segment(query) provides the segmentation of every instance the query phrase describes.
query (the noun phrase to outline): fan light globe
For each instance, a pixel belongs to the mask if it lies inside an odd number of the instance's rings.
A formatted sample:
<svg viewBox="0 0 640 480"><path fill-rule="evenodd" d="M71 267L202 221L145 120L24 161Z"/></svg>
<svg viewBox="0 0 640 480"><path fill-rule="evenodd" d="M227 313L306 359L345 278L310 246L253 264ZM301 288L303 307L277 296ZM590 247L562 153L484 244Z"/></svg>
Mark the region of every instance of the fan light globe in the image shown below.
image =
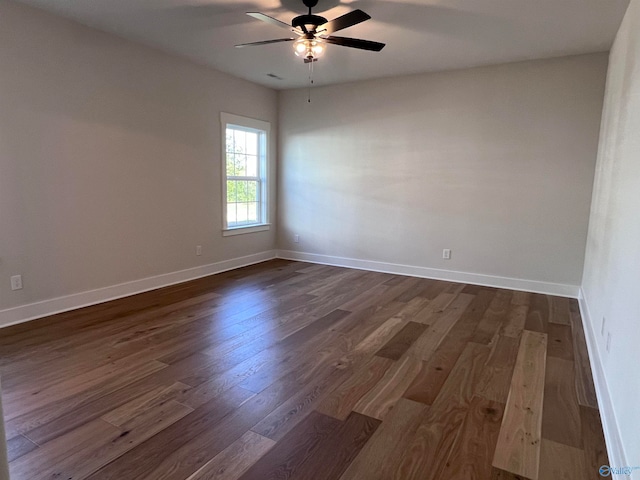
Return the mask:
<svg viewBox="0 0 640 480"><path fill-rule="evenodd" d="M322 40L318 38L311 38L311 39L302 37L295 41L293 45L295 54L298 56L304 57L310 59L317 59L324 53L325 47Z"/></svg>
<svg viewBox="0 0 640 480"><path fill-rule="evenodd" d="M307 48L306 44L307 40L303 38L300 38L294 42L294 50L296 54L300 56L302 55L306 52Z"/></svg>

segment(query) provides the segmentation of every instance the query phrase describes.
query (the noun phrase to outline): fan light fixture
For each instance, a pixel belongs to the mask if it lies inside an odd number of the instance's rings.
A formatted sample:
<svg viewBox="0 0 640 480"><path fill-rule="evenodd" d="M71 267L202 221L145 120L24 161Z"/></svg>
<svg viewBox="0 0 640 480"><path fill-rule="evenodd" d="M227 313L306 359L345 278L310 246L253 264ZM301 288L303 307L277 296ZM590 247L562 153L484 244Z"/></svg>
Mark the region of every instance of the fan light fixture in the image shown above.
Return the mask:
<svg viewBox="0 0 640 480"><path fill-rule="evenodd" d="M325 50L324 40L318 37L310 38L300 37L293 44L295 54L308 60L311 61L315 60L322 56Z"/></svg>
<svg viewBox="0 0 640 480"><path fill-rule="evenodd" d="M291 25L259 12L247 12L248 15L256 19L287 30L294 35L289 37L234 45L240 48L251 46L264 45L285 42L293 42L294 51L297 56L302 57L305 63L315 62L324 53L327 44L339 45L346 47L378 52L385 47L384 43L347 37L333 36L333 33L353 26L370 19L369 15L358 9L347 13L330 21L324 17L312 14L312 8L317 5L318 0L301 0L308 9L308 14L300 15L292 19Z"/></svg>

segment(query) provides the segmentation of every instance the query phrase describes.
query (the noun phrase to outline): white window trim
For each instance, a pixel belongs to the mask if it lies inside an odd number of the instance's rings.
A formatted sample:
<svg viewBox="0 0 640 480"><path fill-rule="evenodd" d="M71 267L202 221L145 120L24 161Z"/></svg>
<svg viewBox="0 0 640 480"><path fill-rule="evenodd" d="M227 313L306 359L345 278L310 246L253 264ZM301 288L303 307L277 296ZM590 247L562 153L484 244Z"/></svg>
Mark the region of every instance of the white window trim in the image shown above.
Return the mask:
<svg viewBox="0 0 640 480"><path fill-rule="evenodd" d="M269 173L270 157L269 153L271 142L270 128L271 126L269 122L250 118L224 112L221 112L221 146L222 194L222 217L223 221L222 228L222 236L228 236L265 231L270 229L269 216L269 199L270 195L269 182ZM260 168L261 177L255 179L260 180L261 187L260 189L261 201L261 223L233 226L231 227L227 226L227 198L226 149L226 131L228 126L237 126L246 129L253 129L265 132L266 140L266 146L263 157L260 161L261 165Z"/></svg>

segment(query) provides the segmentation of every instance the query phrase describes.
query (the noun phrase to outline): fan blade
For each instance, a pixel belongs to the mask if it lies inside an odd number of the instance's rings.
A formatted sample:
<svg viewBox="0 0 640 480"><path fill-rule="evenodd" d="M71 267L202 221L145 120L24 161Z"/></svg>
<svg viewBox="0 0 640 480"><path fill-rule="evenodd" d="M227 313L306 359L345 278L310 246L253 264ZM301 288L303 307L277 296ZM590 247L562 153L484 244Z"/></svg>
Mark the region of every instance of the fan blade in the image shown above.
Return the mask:
<svg viewBox="0 0 640 480"><path fill-rule="evenodd" d="M318 32L324 34L329 34L352 26L372 18L362 10L357 9L319 26L318 28Z"/></svg>
<svg viewBox="0 0 640 480"><path fill-rule="evenodd" d="M289 30L293 30L293 27L289 24L283 22L274 18L259 12L247 12L246 14L252 17L262 21L279 27L288 29Z"/></svg>
<svg viewBox="0 0 640 480"><path fill-rule="evenodd" d="M294 41L296 39L292 38L281 38L283 39L278 39L261 41L242 44L235 45L235 47L240 48L248 46L252 46L263 45L282 42Z"/></svg>
<svg viewBox="0 0 640 480"><path fill-rule="evenodd" d="M342 37L330 36L324 39L327 43L366 50L379 52L385 47L384 43L377 42L359 39L350 38Z"/></svg>

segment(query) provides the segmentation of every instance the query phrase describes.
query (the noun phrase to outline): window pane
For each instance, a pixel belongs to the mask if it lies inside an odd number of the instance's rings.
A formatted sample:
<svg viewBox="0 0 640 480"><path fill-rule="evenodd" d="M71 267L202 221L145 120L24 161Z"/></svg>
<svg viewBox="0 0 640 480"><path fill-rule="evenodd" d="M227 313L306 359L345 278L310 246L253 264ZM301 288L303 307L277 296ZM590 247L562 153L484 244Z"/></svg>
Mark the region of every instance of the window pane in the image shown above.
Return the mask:
<svg viewBox="0 0 640 480"><path fill-rule="evenodd" d="M253 202L257 202L258 200L258 182L254 181L251 181L247 182L247 201Z"/></svg>
<svg viewBox="0 0 640 480"><path fill-rule="evenodd" d="M237 200L237 183L239 182L230 180L228 181L227 182L227 202L231 203L232 202L236 202Z"/></svg>
<svg viewBox="0 0 640 480"><path fill-rule="evenodd" d="M237 181L236 184L237 200L235 201L242 202L246 202L248 193L247 192L247 182L245 181Z"/></svg>
<svg viewBox="0 0 640 480"><path fill-rule="evenodd" d="M233 129L227 128L226 131L226 139L225 148L226 152L232 152L234 151L233 144Z"/></svg>
<svg viewBox="0 0 640 480"><path fill-rule="evenodd" d="M253 223L257 223L259 219L258 216L258 203L256 202L252 202L248 204L248 216L249 220Z"/></svg>
<svg viewBox="0 0 640 480"><path fill-rule="evenodd" d="M226 158L226 174L229 176L234 176L236 175L235 170L235 158L233 153L227 153Z"/></svg>
<svg viewBox="0 0 640 480"><path fill-rule="evenodd" d="M247 155L246 158L246 174L247 176L256 177L258 176L257 165L258 167L257 157L255 156Z"/></svg>
<svg viewBox="0 0 640 480"><path fill-rule="evenodd" d="M248 211L247 204L248 203L244 202L242 203L238 203L236 204L237 208L237 222L238 224L247 223L248 219Z"/></svg>
<svg viewBox="0 0 640 480"><path fill-rule="evenodd" d="M227 222L229 226L234 226L237 222L236 208L236 204L234 203L231 203L227 204Z"/></svg>
<svg viewBox="0 0 640 480"><path fill-rule="evenodd" d="M247 175L246 170L246 156L244 155L236 154L235 159L235 175L238 176L245 176Z"/></svg>
<svg viewBox="0 0 640 480"><path fill-rule="evenodd" d="M246 141L246 133L241 130L233 130L234 138L234 152L239 153L246 153L246 149L245 145Z"/></svg>
<svg viewBox="0 0 640 480"><path fill-rule="evenodd" d="M251 132L246 132L246 149L245 153L252 155L258 155L259 136L257 133Z"/></svg>

